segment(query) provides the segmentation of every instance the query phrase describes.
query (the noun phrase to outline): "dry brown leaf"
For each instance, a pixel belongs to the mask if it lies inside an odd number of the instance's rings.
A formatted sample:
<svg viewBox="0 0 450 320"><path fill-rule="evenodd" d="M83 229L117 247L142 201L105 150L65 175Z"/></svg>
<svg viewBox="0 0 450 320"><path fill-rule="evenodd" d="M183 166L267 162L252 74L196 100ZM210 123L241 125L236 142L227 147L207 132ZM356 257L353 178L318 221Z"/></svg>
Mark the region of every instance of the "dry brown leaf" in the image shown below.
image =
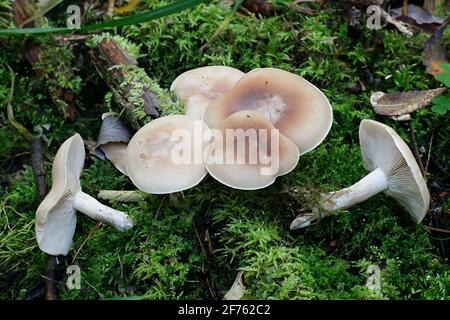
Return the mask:
<svg viewBox="0 0 450 320"><path fill-rule="evenodd" d="M377 114L392 116L400 116L412 113L412 112L430 104L433 99L438 96L443 94L446 90L446 88L436 88L438 89L426 90L418 90L406 92L398 92L392 93L376 92L372 94L370 101L374 109Z"/></svg>
<svg viewBox="0 0 450 320"><path fill-rule="evenodd" d="M402 7L393 9L390 11L391 15L394 19L401 20L417 27L428 32L433 33L444 23L445 19L443 18L433 16L432 14L422 7L412 4L408 4L407 16L403 16Z"/></svg>
<svg viewBox="0 0 450 320"><path fill-rule="evenodd" d="M423 63L427 68L427 73L435 76L440 73L444 71L440 66L443 63L448 63L447 56L446 52L441 43L441 40L446 27L450 22L450 18L448 18L430 39L425 42L424 49L422 53L422 59Z"/></svg>

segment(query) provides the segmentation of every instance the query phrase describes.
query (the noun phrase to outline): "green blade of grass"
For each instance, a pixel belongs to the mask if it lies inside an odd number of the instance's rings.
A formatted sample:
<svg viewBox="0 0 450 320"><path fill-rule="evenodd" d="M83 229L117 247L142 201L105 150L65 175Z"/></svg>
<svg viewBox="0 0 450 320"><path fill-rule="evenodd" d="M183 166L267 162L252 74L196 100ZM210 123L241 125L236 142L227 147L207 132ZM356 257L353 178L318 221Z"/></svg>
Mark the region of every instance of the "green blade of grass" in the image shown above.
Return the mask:
<svg viewBox="0 0 450 320"><path fill-rule="evenodd" d="M205 2L205 0L181 0L174 3L146 12L128 17L85 26L79 29L61 28L24 28L4 29L0 29L0 36L12 36L30 34L64 33L73 32L82 32L123 26L137 24L156 19L180 12L193 7L201 3Z"/></svg>

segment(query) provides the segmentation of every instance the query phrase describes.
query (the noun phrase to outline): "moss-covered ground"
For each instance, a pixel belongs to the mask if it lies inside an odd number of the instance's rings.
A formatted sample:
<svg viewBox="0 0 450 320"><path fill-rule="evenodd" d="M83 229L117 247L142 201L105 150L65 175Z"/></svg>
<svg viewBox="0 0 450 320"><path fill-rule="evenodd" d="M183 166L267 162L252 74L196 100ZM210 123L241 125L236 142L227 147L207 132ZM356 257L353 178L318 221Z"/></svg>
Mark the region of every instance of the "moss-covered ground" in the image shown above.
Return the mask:
<svg viewBox="0 0 450 320"><path fill-rule="evenodd" d="M168 88L177 75L189 69L212 64L228 65L246 71L260 67L276 67L301 75L323 90L333 106L334 120L330 134L319 147L302 157L296 170L278 179L272 186L260 191L240 191L227 188L209 177L196 187L174 196L149 195L138 203L127 204L111 201L110 206L129 212L137 222L131 231L122 233L79 214L73 248L62 263L79 265L81 269L81 290L67 290L64 274L58 288L60 299L138 298L157 299L202 299L221 298L233 282L238 270L244 270L245 298L278 299L448 299L450 295L449 234L431 233L424 226L431 225L449 229L448 203L442 203L442 193L432 189L433 205L445 208L428 215L422 225L417 225L395 201L381 194L303 231L289 231L289 225L302 208L307 208L320 191L331 191L354 183L365 175L358 143L358 125L363 118L375 119L391 126L412 146L409 123L396 121L375 114L368 100L372 91L390 92L432 88L442 85L426 72L421 60L422 45L429 36L421 31L409 38L388 26L378 31L364 29L356 35L348 28L344 6L330 1L320 10L318 4L310 4L316 14L309 16L287 7L273 17L239 14L216 40L200 51L232 10L220 0L165 18L114 31L140 47L139 64L164 88ZM34 232L34 215L39 202L31 168L28 142L6 121L6 103L10 88L10 74L5 66L0 71L0 299L25 299L44 286L46 255L37 248ZM77 117L74 122L64 121L30 66L23 61L21 51L24 38L9 39L0 52L0 62L9 64L16 74L16 84L12 104L17 120L30 129L44 126L45 146L50 156L46 162L47 178L50 185L51 159L62 142L77 131L86 140L95 140L100 127L100 114L108 109L103 97L109 92L83 52L83 44L68 58L76 67L73 81L63 85L76 90ZM428 183L436 181L442 186L450 185L450 147L448 115L440 116L425 108L413 114L412 124L416 132L418 145L427 147L433 134L432 155L439 166L430 161ZM82 187L93 196L101 189L132 190L134 185L109 163L89 155L82 176ZM369 290L366 285L368 265L380 266L381 272L381 292ZM144 0L144 9L156 7L168 1ZM450 47L450 33L445 32L443 46ZM197 234L206 249L202 251Z"/></svg>

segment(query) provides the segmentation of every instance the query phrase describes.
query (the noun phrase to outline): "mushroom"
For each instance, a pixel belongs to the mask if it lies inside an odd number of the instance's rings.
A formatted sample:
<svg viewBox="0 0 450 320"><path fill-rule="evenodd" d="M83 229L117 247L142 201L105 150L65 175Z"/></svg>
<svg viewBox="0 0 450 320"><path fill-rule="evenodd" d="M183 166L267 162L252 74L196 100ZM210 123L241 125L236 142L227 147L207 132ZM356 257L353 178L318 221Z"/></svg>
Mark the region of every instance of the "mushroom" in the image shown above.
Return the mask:
<svg viewBox="0 0 450 320"><path fill-rule="evenodd" d="M106 158L111 161L116 168L122 173L126 175L125 161L125 157L127 145L131 137L131 133L120 120L117 113L111 112L102 114L102 124L97 141L96 155L103 159Z"/></svg>
<svg viewBox="0 0 450 320"><path fill-rule="evenodd" d="M276 129L273 124L256 111L240 111L231 115L224 120L219 130L214 130L207 160L207 169L211 176L222 183L230 187L243 190L253 190L263 188L273 183L277 177L286 174L295 168L299 159L299 150L295 144Z"/></svg>
<svg viewBox="0 0 450 320"><path fill-rule="evenodd" d="M39 248L43 251L51 255L67 255L72 243L72 239L75 231L76 223L76 217L75 210L79 211L96 220L101 221L114 227L121 231L129 230L133 225L131 220L126 213L113 209L102 204L92 197L82 191L79 179L84 165L85 153L82 137L78 134L75 134L61 145L55 156L52 168L52 179L53 183L50 191L37 209L35 226L36 236Z"/></svg>
<svg viewBox="0 0 450 320"><path fill-rule="evenodd" d="M197 185L207 174L203 157L203 150L209 142L204 139L209 129L202 121L186 115L171 115L156 119L145 125L133 136L128 145L126 156L126 170L133 183L141 190L147 193L158 194L163 194L181 191Z"/></svg>
<svg viewBox="0 0 450 320"><path fill-rule="evenodd" d="M186 114L202 120L202 118L204 111L213 99L215 99L230 91L239 79L243 77L246 74L237 69L225 66L208 66L187 71L178 76L172 83L170 90L175 92L176 96L186 105L187 110Z"/></svg>
<svg viewBox="0 0 450 320"><path fill-rule="evenodd" d="M393 198L403 206L417 223L421 222L427 212L430 201L430 195L425 181L414 157L407 145L395 131L388 126L373 120L364 119L360 124L359 133L360 144L364 166L370 173L362 179L350 187L323 195L319 208L315 208L312 214L301 215L295 219L291 225L291 229L306 227L314 220L330 215L334 211L346 209L367 199L381 192Z"/></svg>
<svg viewBox="0 0 450 320"><path fill-rule="evenodd" d="M312 150L320 144L327 135L332 125L332 109L325 95L316 87L301 77L283 70L272 68L262 68L253 70L239 80L230 92L214 100L205 111L203 120L211 128L219 128L226 117L238 111L249 110L257 111L270 121L283 134L294 142L298 147L302 155Z"/></svg>

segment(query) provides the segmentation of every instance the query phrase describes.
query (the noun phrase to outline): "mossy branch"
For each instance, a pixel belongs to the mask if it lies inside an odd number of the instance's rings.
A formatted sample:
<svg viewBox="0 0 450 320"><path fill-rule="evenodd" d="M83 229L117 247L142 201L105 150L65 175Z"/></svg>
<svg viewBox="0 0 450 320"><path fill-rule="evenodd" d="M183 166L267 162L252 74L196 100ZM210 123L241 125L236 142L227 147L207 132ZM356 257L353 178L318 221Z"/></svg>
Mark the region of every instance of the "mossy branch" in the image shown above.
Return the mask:
<svg viewBox="0 0 450 320"><path fill-rule="evenodd" d="M184 113L184 108L181 103L174 100L169 92L161 88L157 83L149 77L143 69L139 67L136 60L139 56L139 47L131 43L127 40L118 36L112 36L106 33L102 35L93 37L87 44L92 48L89 54L96 69L113 93L117 106L117 112L122 113L136 131L152 119L163 115Z"/></svg>

